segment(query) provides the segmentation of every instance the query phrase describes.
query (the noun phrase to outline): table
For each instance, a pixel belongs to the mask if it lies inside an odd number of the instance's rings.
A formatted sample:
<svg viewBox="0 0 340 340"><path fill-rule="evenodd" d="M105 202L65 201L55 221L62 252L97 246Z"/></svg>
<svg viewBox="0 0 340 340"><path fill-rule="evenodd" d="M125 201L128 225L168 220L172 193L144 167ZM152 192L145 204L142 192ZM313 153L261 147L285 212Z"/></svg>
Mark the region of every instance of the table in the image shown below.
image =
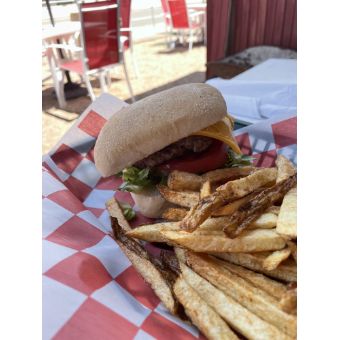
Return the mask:
<svg viewBox="0 0 340 340"><path fill-rule="evenodd" d="M236 121L245 124L252 124L282 114L296 114L297 104L296 85L297 87L296 76L296 60L292 59L269 59L264 62L230 79L214 78L206 82L218 89L222 94L226 101L229 113L236 118Z"/></svg>
<svg viewBox="0 0 340 340"><path fill-rule="evenodd" d="M105 208L105 202L114 195L117 200L134 203L129 193L123 194L116 190L121 183L121 179L102 178L96 169L93 157L93 146L102 126L110 117L127 104L108 94L103 94L90 105L56 146L43 158L42 193L43 277L42 281L43 295L43 313L42 338L77 339L152 339L172 340L179 334L178 338L194 340L200 338L197 329L168 313L146 283L139 276L113 239L108 234L111 230L109 215ZM296 116L287 116L282 118L274 118L235 132L235 136L243 152L247 154L253 154L256 159L256 166L273 166L277 154L282 154L296 162ZM148 223L138 212L134 226Z"/></svg>
<svg viewBox="0 0 340 340"><path fill-rule="evenodd" d="M54 26L49 26L45 28L43 28L42 33L42 40L49 43L54 42L58 39L66 39L70 37L76 33L80 32L81 26L80 27L80 22L67 22L63 23L59 23Z"/></svg>

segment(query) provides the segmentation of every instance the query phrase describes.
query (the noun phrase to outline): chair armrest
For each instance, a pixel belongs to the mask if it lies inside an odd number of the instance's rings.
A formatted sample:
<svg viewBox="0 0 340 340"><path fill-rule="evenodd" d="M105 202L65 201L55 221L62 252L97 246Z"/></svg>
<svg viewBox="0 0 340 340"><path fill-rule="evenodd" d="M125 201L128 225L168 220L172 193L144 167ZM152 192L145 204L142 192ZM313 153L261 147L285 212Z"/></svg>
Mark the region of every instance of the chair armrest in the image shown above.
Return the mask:
<svg viewBox="0 0 340 340"><path fill-rule="evenodd" d="M189 14L189 17L195 17L200 16L205 14L205 12L203 11L195 11L187 13Z"/></svg>
<svg viewBox="0 0 340 340"><path fill-rule="evenodd" d="M132 30L129 26L129 28L120 28L120 31L123 32L132 32Z"/></svg>
<svg viewBox="0 0 340 340"><path fill-rule="evenodd" d="M57 48L71 51L78 52L83 51L83 49L82 47L74 46L66 44L50 44L45 47L47 48Z"/></svg>

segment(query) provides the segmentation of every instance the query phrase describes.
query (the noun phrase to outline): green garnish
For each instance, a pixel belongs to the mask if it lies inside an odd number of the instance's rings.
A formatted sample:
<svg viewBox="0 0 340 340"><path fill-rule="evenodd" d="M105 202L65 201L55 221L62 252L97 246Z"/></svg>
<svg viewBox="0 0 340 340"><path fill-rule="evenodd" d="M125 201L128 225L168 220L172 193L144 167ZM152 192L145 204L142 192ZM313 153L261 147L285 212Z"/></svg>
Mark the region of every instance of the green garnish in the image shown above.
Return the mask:
<svg viewBox="0 0 340 340"><path fill-rule="evenodd" d="M124 181L118 190L131 192L138 193L146 189L150 189L161 182L162 182L166 179L164 175L158 173L154 170L148 169L150 168L141 169L134 167L130 167L123 170L122 174L122 178Z"/></svg>
<svg viewBox="0 0 340 340"><path fill-rule="evenodd" d="M237 167L250 166L254 164L252 163L255 158L247 155L239 154L235 153L233 150L229 149L228 152L228 161L226 164L227 167Z"/></svg>
<svg viewBox="0 0 340 340"><path fill-rule="evenodd" d="M129 221L136 217L136 213L131 206L127 203L122 203L120 202L119 204L122 210L124 217Z"/></svg>

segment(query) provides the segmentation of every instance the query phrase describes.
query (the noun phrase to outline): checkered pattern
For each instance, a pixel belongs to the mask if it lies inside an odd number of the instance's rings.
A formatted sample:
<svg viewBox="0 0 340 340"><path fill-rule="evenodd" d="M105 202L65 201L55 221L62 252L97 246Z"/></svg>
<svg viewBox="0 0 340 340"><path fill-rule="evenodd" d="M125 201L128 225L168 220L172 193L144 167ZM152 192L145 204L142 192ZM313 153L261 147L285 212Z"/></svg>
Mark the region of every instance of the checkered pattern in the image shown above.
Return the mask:
<svg viewBox="0 0 340 340"><path fill-rule="evenodd" d="M109 215L105 209L105 202L114 195L121 202L127 202L134 205L131 195L117 190L122 180L117 177L101 178L95 167L93 157L93 146L100 129L109 117L126 104L109 95L103 95L94 102L56 146L43 160L43 328L43 339L70 339L172 339L176 333L176 339L195 339L202 338L197 329L169 314L158 298L131 265L116 243L108 234L110 227ZM277 154L284 154L296 163L296 117L290 116L265 122L236 131L237 139L244 153L254 155L258 165L265 166L272 165ZM137 212L137 218L131 223L135 226L150 221ZM150 245L151 252L158 251Z"/></svg>

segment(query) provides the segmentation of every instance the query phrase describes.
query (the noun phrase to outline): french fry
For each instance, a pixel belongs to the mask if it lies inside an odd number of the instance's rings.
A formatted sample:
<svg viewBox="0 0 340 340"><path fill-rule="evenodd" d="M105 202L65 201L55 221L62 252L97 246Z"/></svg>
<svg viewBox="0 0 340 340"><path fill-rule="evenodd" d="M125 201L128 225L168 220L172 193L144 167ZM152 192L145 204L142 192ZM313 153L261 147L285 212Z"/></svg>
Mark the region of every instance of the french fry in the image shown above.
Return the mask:
<svg viewBox="0 0 340 340"><path fill-rule="evenodd" d="M286 194L283 200L278 218L276 230L279 233L289 238L293 239L297 237L297 195L296 188L293 188Z"/></svg>
<svg viewBox="0 0 340 340"><path fill-rule="evenodd" d="M224 206L223 206L212 212L212 216L225 216L233 214L234 212L238 210L240 206L241 206L245 203L250 200L252 196L250 195L248 195L244 197L234 201Z"/></svg>
<svg viewBox="0 0 340 340"><path fill-rule="evenodd" d="M158 185L157 187L160 193L168 202L176 204L183 207L189 208L194 206L198 203L199 199L199 193L197 192L181 191L175 191L170 189L166 186L162 185Z"/></svg>
<svg viewBox="0 0 340 340"><path fill-rule="evenodd" d="M161 231L180 231L179 222L162 222L153 224L145 225L127 231L127 236L150 242L167 242L168 240ZM199 228L194 231L193 235L197 236L204 235L218 236L225 237L222 231L224 225L223 221L226 218L213 218L205 221L205 223Z"/></svg>
<svg viewBox="0 0 340 340"><path fill-rule="evenodd" d="M166 242L167 240L160 231L165 230L180 230L179 223L177 222L163 222L161 223L152 224L148 225L145 225L132 229L126 233L127 236L139 239L150 242Z"/></svg>
<svg viewBox="0 0 340 340"><path fill-rule="evenodd" d="M213 170L206 173L201 176L202 180L204 181L208 181L212 183L213 183L232 180L242 177L247 176L258 169L252 167L248 166L250 167L242 167L228 168Z"/></svg>
<svg viewBox="0 0 340 340"><path fill-rule="evenodd" d="M226 237L223 232L217 231L213 233L210 231L204 234L200 233L190 233L183 231L160 230L160 231L164 238L168 240L172 244L176 244L196 252L210 253L211 252L221 253L228 252L257 252L282 249L286 244L284 239L271 230L261 229L247 231L249 232L239 238L231 239Z"/></svg>
<svg viewBox="0 0 340 340"><path fill-rule="evenodd" d="M171 221L180 221L185 217L188 212L189 211L184 208L169 208L163 212L162 217L164 219Z"/></svg>
<svg viewBox="0 0 340 340"><path fill-rule="evenodd" d="M275 182L277 175L277 168L263 168L253 173L248 176L234 181L230 181L224 184L217 188L217 191L222 192L224 199L235 199L243 197L251 193L260 188L264 187L270 183Z"/></svg>
<svg viewBox="0 0 340 340"><path fill-rule="evenodd" d="M209 218L202 223L198 229L211 230L217 230L222 231L230 222L230 217L228 216L221 216L219 217L215 217Z"/></svg>
<svg viewBox="0 0 340 340"><path fill-rule="evenodd" d="M266 212L271 213L272 213L278 216L278 215L280 211L280 207L278 206L273 206L269 207L266 211Z"/></svg>
<svg viewBox="0 0 340 340"><path fill-rule="evenodd" d="M178 191L189 190L195 191L200 189L202 183L204 182L200 176L191 173L179 171L175 170L170 173L168 177L167 184L170 189Z"/></svg>
<svg viewBox="0 0 340 340"><path fill-rule="evenodd" d="M265 212L267 213L264 213L251 224L252 229L253 228L257 228L270 229L275 227L277 223L277 215L274 215L276 214Z"/></svg>
<svg viewBox="0 0 340 340"><path fill-rule="evenodd" d="M224 198L220 193L216 192L210 195L199 201L198 205L193 206L188 213L181 223L181 228L188 231L193 231L207 219L212 215L213 211L222 206L224 202Z"/></svg>
<svg viewBox="0 0 340 340"><path fill-rule="evenodd" d="M218 191L206 197L198 202L198 204L192 206L192 208L183 220L181 226L184 230L191 231L195 230L205 220L210 217L214 210L216 210L229 200L234 200L241 198L270 183L275 181L277 173L276 168L268 168L264 169L261 169L253 173L246 177L233 181L228 182L224 185L217 188Z"/></svg>
<svg viewBox="0 0 340 340"><path fill-rule="evenodd" d="M188 267L182 263L180 263L182 274L186 282L198 293L200 297L238 332L249 339L266 339L270 340L275 339L292 339L277 329L277 328L266 322L254 314L237 302L235 300L218 289L206 280L197 274Z"/></svg>
<svg viewBox="0 0 340 340"><path fill-rule="evenodd" d="M285 157L281 155L278 155L275 163L278 169L278 172L276 182L278 183L292 176L296 173L296 170L293 164Z"/></svg>
<svg viewBox="0 0 340 340"><path fill-rule="evenodd" d="M198 274L203 277L227 295L231 297L253 313L267 322L273 325L280 330L291 337L296 337L296 317L281 310L278 302L272 297L260 289L257 288L239 276L234 274L224 267L220 265L218 261L206 255L189 252L186 255L188 265Z"/></svg>
<svg viewBox="0 0 340 340"><path fill-rule="evenodd" d="M289 259L285 261L285 263L280 264L277 268L271 271L265 270L263 267L263 262L266 256L263 256L259 253L248 254L246 253L215 253L214 255L221 259L225 260L234 264L236 264L266 275L279 280L287 282L297 282L297 275L296 264L289 261Z"/></svg>
<svg viewBox="0 0 340 340"><path fill-rule="evenodd" d="M279 300L286 294L288 290L286 286L281 283L271 279L263 275L234 264L220 260L220 264L225 267L233 273L238 275L254 285L255 286L263 290L278 300Z"/></svg>
<svg viewBox="0 0 340 340"><path fill-rule="evenodd" d="M274 203L279 200L283 198L286 193L296 185L296 174L270 187L265 189L243 205L231 216L232 222L235 226L234 230L228 232L228 237L236 237L248 227L266 210Z"/></svg>
<svg viewBox="0 0 340 340"><path fill-rule="evenodd" d="M293 257L296 263L297 263L297 247L296 243L293 242L288 240L289 241L286 241L289 248L290 248L292 257Z"/></svg>
<svg viewBox="0 0 340 340"><path fill-rule="evenodd" d="M295 288L296 289L291 289L287 291L281 299L280 302L280 306L282 310L288 313L294 314L296 310L297 306L297 289Z"/></svg>
<svg viewBox="0 0 340 340"><path fill-rule="evenodd" d="M235 334L223 320L197 293L181 276L176 281L173 288L175 295L179 301L184 307L186 313L192 321L202 332L208 339L239 339Z"/></svg>
<svg viewBox="0 0 340 340"><path fill-rule="evenodd" d="M290 248L288 246L287 248L280 250L275 251L266 258L263 262L263 268L266 270L270 271L276 269L279 265L279 264L285 260L290 256L291 252Z"/></svg>
<svg viewBox="0 0 340 340"><path fill-rule="evenodd" d="M131 228L128 221L126 219L118 203L114 197L111 198L111 199L106 202L106 207L111 217L117 218L118 220L119 225L126 231L132 230L131 229Z"/></svg>
<svg viewBox="0 0 340 340"><path fill-rule="evenodd" d="M178 309L177 301L175 300L168 282L166 280L162 275L162 272L155 266L147 252L138 241L131 239L127 237L122 226L119 223L117 217L113 217L111 219L114 238L122 250L131 262L135 268L148 284L150 284L155 293L172 314L177 314L177 307Z"/></svg>
<svg viewBox="0 0 340 340"><path fill-rule="evenodd" d="M211 193L211 185L209 181L204 181L202 185L200 191L200 199L202 199L210 195Z"/></svg>

